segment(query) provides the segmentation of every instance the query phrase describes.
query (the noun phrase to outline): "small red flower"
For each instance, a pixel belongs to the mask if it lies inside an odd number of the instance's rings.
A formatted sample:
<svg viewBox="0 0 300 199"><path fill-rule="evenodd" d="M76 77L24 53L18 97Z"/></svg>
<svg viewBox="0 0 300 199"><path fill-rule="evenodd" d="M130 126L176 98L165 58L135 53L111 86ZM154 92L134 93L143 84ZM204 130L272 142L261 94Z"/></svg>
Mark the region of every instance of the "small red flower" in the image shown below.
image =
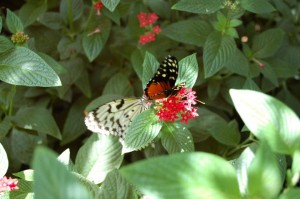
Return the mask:
<svg viewBox="0 0 300 199"><path fill-rule="evenodd" d="M148 25L147 16L147 14L143 12L142 12L138 14L137 17L139 21L140 25L140 27L144 27Z"/></svg>
<svg viewBox="0 0 300 199"><path fill-rule="evenodd" d="M148 24L154 24L157 20L159 17L154 13L149 13L147 18Z"/></svg>
<svg viewBox="0 0 300 199"><path fill-rule="evenodd" d="M147 43L155 40L155 35L152 33L150 32L145 35L140 36L139 42L143 45Z"/></svg>
<svg viewBox="0 0 300 199"><path fill-rule="evenodd" d="M147 43L155 40L155 35L159 34L161 31L160 27L157 24L154 28L153 25L156 21L157 21L158 17L155 13L150 13L148 14L144 12L140 12L137 16L137 19L138 17L140 27L142 27L146 29L147 33L144 35L140 36L139 43L141 43L143 45Z"/></svg>
<svg viewBox="0 0 300 199"><path fill-rule="evenodd" d="M100 10L102 9L104 5L103 4L100 0L99 2L98 2L94 4L94 8L97 12L97 15L100 16L101 14Z"/></svg>
<svg viewBox="0 0 300 199"><path fill-rule="evenodd" d="M19 189L18 185L17 187L18 181L17 179L12 179L10 176L8 179L5 175L4 177L0 178L0 194L5 191L9 191Z"/></svg>
<svg viewBox="0 0 300 199"><path fill-rule="evenodd" d="M157 25L153 28L153 30L155 34L159 34L161 32L161 28Z"/></svg>
<svg viewBox="0 0 300 199"><path fill-rule="evenodd" d="M197 115L198 117L197 111L197 107L193 107L191 106L196 104L196 95L195 97L196 92L191 89L182 88L177 94L176 96L171 96L165 99L156 100L156 105L155 109L159 111L155 114L159 117L159 120L163 120L169 122L176 122L174 121L180 118L180 122L183 122L187 124L189 120L194 119Z"/></svg>

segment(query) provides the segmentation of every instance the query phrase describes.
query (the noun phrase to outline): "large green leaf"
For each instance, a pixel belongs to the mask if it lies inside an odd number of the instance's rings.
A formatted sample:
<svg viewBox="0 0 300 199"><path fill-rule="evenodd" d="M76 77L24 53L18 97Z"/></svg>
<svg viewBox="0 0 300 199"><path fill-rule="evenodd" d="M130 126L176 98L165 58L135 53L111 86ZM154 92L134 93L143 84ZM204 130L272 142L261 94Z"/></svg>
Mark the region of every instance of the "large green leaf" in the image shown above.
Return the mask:
<svg viewBox="0 0 300 199"><path fill-rule="evenodd" d="M146 195L155 199L178 199L212 198L224 199L229 198L240 198L237 179L234 168L226 161L218 156L206 153L182 153L166 156L162 156L138 162L122 168L120 171L126 178L130 182Z"/></svg>
<svg viewBox="0 0 300 199"><path fill-rule="evenodd" d="M13 118L13 122L19 127L26 129L33 130L50 135L58 139L61 139L61 134L59 129L50 111L44 108L38 107L31 107L27 108L21 108Z"/></svg>
<svg viewBox="0 0 300 199"><path fill-rule="evenodd" d="M246 90L239 90L231 89L230 94L236 109L246 125L251 132L260 139L265 140L275 152L283 153L292 155L294 151L299 150L300 146L300 122L298 116L288 107L278 100L272 97L262 93L254 91Z"/></svg>
<svg viewBox="0 0 300 199"><path fill-rule="evenodd" d="M179 84L185 82L185 86L188 88L192 88L194 85L197 79L198 75L198 65L196 57L196 54L192 54L192 55L186 57L179 61L179 66L178 77L175 84Z"/></svg>
<svg viewBox="0 0 300 199"><path fill-rule="evenodd" d="M45 87L60 86L61 84L60 80L58 76L50 66L34 52L26 48L22 47L16 47L16 48L9 50L4 53L0 55L0 80L11 84L27 86L38 86Z"/></svg>
<svg viewBox="0 0 300 199"><path fill-rule="evenodd" d="M72 22L80 18L81 15L83 14L84 6L83 0L71 0L73 1L67 0L63 0L61 1L60 2L60 13L64 20L69 22L70 23L74 23Z"/></svg>
<svg viewBox="0 0 300 199"><path fill-rule="evenodd" d="M254 13L261 14L271 12L275 10L273 6L272 6L268 0L241 0L241 6L246 10Z"/></svg>
<svg viewBox="0 0 300 199"><path fill-rule="evenodd" d="M299 197L300 193L300 188L290 188L286 190L280 195L279 199L294 199Z"/></svg>
<svg viewBox="0 0 300 199"><path fill-rule="evenodd" d="M173 8L172 9L189 12L199 14L210 14L215 12L221 9L222 7L222 1L220 0L212 0L214 1L208 0L181 0L171 7Z"/></svg>
<svg viewBox="0 0 300 199"><path fill-rule="evenodd" d="M276 160L275 156L267 145L267 144L263 142L258 149L256 153L256 156L248 169L248 186L247 195L251 198L275 198L281 190L283 183L283 179L281 176L278 163Z"/></svg>
<svg viewBox="0 0 300 199"><path fill-rule="evenodd" d="M36 21L47 9L47 1L29 1L23 5L19 11L19 16L23 23L23 24L25 27L30 25Z"/></svg>
<svg viewBox="0 0 300 199"><path fill-rule="evenodd" d="M240 50L236 50L234 56L232 56L232 59L229 59L226 64L226 68L235 73L246 77L248 76L249 68L249 62L246 57Z"/></svg>
<svg viewBox="0 0 300 199"><path fill-rule="evenodd" d="M133 96L133 88L130 84L128 76L125 75L127 74L121 73L116 73L118 74L113 75L105 85L105 86L102 93L104 95L114 95L129 96Z"/></svg>
<svg viewBox="0 0 300 199"><path fill-rule="evenodd" d="M89 180L97 184L103 182L107 174L114 169L118 169L121 164L123 159L121 152L122 147L115 136L109 136L101 134L92 134L88 140L85 143L79 150L76 157L75 164L75 168L74 166L75 171L87 178Z"/></svg>
<svg viewBox="0 0 300 199"><path fill-rule="evenodd" d="M137 199L137 195L136 195L132 186L125 180L123 176L121 176L117 170L114 170L109 173L102 184L101 188L100 197L102 199L112 199L110 198L119 199Z"/></svg>
<svg viewBox="0 0 300 199"><path fill-rule="evenodd" d="M49 28L52 29L56 30L62 28L63 26L63 20L60 14L56 12L45 12L45 13L41 15L40 19L40 23Z"/></svg>
<svg viewBox="0 0 300 199"><path fill-rule="evenodd" d="M216 73L223 68L228 61L229 60L235 55L236 49L236 45L234 41L230 36L226 35L222 35L222 33L220 32L212 32L208 37L205 43L203 51L203 56L204 68L205 76L206 78L210 77Z"/></svg>
<svg viewBox="0 0 300 199"><path fill-rule="evenodd" d="M79 99L75 101L75 102L70 109L66 120L64 124L62 135L62 140L61 144L63 145L69 143L77 138L81 135L86 131L86 127L84 123L84 116L82 112L83 111L87 103L87 100L84 98L79 98Z"/></svg>
<svg viewBox="0 0 300 199"><path fill-rule="evenodd" d="M252 49L254 54L252 55L256 58L266 58L274 55L278 50L282 44L284 37L284 31L278 28L272 28L274 29L269 29L260 34L254 38L253 43Z"/></svg>
<svg viewBox="0 0 300 199"><path fill-rule="evenodd" d="M162 144L167 151L171 154L172 153L189 152L194 151L194 145L192 135L188 129L184 126L179 124L172 124L166 123L163 128L162 130L161 139Z"/></svg>
<svg viewBox="0 0 300 199"><path fill-rule="evenodd" d="M1 178L6 174L8 167L8 158L5 150L1 143L0 144L0 163L1 161L0 168L0 178Z"/></svg>
<svg viewBox="0 0 300 199"><path fill-rule="evenodd" d="M48 149L39 146L36 150L33 161L33 169L35 170L34 179L33 189L35 194L35 198L40 199L54 199L52 198L61 199L89 199L91 198L88 191L72 173L66 169L66 167L56 159L57 157L53 152Z"/></svg>
<svg viewBox="0 0 300 199"><path fill-rule="evenodd" d="M124 143L123 154L124 152L128 152L131 150L138 150L145 147L151 143L156 137L160 131L162 124L157 122L158 118L154 113L152 110L146 110L138 115L138 117L135 117L132 122L128 128L126 132Z"/></svg>
<svg viewBox="0 0 300 199"><path fill-rule="evenodd" d="M29 164L31 162L34 151L37 145L39 145L43 143L46 143L46 136L41 134L35 135L36 134L31 134L21 129L13 128L11 134L11 142L14 143L14 147L12 147L12 153L15 158L16 159L21 163L25 164Z"/></svg>
<svg viewBox="0 0 300 199"><path fill-rule="evenodd" d="M0 36L0 53L4 53L4 52L13 48L14 48L14 46L12 42L8 39L5 37L1 35Z"/></svg>
<svg viewBox="0 0 300 199"><path fill-rule="evenodd" d="M7 10L6 20L7 28L8 28L10 32L14 33L23 31L24 28L22 23L19 17L8 9Z"/></svg>
<svg viewBox="0 0 300 199"><path fill-rule="evenodd" d="M84 35L82 41L82 43L84 51L88 58L91 63L100 53L104 46L104 42L102 41L101 34L99 33L93 33L95 34L88 35Z"/></svg>
<svg viewBox="0 0 300 199"><path fill-rule="evenodd" d="M163 29L162 34L176 41L181 42L186 44L195 45L200 47L204 45L205 40L209 34L212 30L212 27L206 21L197 19L190 19L186 20L174 23L168 26Z"/></svg>

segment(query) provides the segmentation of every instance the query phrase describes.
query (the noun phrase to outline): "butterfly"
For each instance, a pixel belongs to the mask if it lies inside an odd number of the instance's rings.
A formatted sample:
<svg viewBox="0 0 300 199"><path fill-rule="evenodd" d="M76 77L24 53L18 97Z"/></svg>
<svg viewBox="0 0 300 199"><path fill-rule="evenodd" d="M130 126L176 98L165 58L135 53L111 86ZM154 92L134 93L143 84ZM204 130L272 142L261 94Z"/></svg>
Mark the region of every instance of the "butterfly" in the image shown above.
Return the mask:
<svg viewBox="0 0 300 199"><path fill-rule="evenodd" d="M125 138L125 134L128 127L132 121L137 115L146 110L150 108L149 101L159 99L166 98L172 95L176 95L177 93L184 84L180 84L176 87L175 84L178 74L178 63L177 59L173 56L168 55L163 61L155 73L152 79L148 82L144 91L144 96L140 98L130 98L118 99L107 103L86 114L85 121L87 128L93 132L106 134L107 135L111 134L117 136L122 140Z"/></svg>

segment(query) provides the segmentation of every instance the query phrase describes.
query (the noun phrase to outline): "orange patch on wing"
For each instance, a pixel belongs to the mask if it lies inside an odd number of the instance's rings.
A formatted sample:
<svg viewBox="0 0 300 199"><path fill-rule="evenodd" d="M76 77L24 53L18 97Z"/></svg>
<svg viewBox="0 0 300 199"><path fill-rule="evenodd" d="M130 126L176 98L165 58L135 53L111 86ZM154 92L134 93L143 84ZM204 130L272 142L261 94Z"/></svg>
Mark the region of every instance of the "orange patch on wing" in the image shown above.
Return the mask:
<svg viewBox="0 0 300 199"><path fill-rule="evenodd" d="M170 88L171 90L171 87L169 83L170 82L152 82L148 87L147 92L148 93L146 93L149 98L153 100L154 98L154 100L163 98L167 97L165 93L165 91L169 90Z"/></svg>

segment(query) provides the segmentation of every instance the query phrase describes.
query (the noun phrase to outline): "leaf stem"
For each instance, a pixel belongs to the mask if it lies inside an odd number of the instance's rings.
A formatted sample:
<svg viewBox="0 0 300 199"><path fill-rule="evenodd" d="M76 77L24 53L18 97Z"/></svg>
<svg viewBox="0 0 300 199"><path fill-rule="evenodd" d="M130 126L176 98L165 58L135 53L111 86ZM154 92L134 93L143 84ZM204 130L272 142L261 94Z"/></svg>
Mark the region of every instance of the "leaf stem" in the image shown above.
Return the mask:
<svg viewBox="0 0 300 199"><path fill-rule="evenodd" d="M72 0L68 0L68 19L70 27L70 31L73 35L74 27L73 20L72 5Z"/></svg>

